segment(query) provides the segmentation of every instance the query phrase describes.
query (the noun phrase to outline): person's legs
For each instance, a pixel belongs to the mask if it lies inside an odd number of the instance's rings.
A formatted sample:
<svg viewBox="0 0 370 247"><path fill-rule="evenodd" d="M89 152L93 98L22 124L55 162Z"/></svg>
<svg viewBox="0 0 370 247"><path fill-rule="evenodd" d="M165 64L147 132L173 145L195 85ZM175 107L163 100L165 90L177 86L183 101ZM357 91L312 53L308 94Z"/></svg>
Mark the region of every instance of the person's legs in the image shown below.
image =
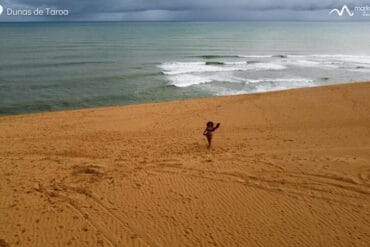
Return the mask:
<svg viewBox="0 0 370 247"><path fill-rule="evenodd" d="M208 144L208 148L210 148L211 145L212 135L207 135Z"/></svg>

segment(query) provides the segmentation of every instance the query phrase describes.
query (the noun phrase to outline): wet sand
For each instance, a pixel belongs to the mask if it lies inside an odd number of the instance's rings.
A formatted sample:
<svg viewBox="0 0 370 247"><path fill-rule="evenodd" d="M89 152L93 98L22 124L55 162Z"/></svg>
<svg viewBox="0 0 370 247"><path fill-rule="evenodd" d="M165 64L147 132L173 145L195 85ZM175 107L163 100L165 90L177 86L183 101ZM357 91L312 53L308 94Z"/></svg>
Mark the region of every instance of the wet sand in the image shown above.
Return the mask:
<svg viewBox="0 0 370 247"><path fill-rule="evenodd" d="M0 240L0 245L21 246L367 246L370 242L370 83L350 84L293 90L261 94L221 97L71 111L0 117ZM208 119L222 124L215 133L213 147L208 151L202 132Z"/></svg>

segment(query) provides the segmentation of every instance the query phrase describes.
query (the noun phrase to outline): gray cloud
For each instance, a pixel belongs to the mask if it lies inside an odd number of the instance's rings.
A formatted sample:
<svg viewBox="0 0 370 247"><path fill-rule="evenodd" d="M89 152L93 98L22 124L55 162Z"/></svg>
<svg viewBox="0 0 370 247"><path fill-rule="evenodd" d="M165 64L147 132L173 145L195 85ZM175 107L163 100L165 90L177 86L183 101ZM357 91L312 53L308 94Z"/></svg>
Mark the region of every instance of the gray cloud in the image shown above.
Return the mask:
<svg viewBox="0 0 370 247"><path fill-rule="evenodd" d="M128 0L29 0L2 0L2 6L10 8L42 8L49 7L61 9L68 9L72 14L68 17L64 17L65 20L171 20L325 20L330 19L327 14L329 9L341 7L344 3L350 7L357 6L370 6L370 0L351 0L347 1L339 0L234 0ZM20 16L17 20L28 19Z"/></svg>

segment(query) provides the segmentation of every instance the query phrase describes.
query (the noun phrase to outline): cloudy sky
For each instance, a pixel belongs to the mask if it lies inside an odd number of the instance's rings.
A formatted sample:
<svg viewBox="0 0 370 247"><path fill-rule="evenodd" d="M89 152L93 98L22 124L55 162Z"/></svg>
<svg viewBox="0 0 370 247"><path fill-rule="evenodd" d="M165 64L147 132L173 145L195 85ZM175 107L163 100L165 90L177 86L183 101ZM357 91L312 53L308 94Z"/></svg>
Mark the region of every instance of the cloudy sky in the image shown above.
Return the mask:
<svg viewBox="0 0 370 247"><path fill-rule="evenodd" d="M3 7L3 12L0 17L0 21L69 21L73 20L84 21L118 21L122 20L127 21L157 21L161 20L170 21L216 21L259 20L303 20L318 21L322 20L345 21L359 20L364 21L370 21L370 16L363 16L359 11L354 11L354 7L358 6L363 7L369 6L369 15L370 15L370 0L256 0L0 0L0 3ZM68 10L68 16L46 16L45 12L42 16L27 15L14 13L18 10L34 10L38 8L43 9L48 8ZM345 3L355 15L351 17L345 14L340 17L336 15L329 15L329 11L334 8L341 9ZM8 14L11 8L12 13Z"/></svg>

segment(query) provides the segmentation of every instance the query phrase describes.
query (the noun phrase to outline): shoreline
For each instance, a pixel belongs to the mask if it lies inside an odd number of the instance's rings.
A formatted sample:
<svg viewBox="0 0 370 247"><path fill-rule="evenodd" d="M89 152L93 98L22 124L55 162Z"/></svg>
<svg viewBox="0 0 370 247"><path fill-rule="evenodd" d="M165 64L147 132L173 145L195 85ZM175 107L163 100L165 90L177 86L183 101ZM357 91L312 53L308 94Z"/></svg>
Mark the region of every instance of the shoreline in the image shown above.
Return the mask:
<svg viewBox="0 0 370 247"><path fill-rule="evenodd" d="M370 242L370 82L361 82L251 94L212 97L140 104L5 116L0 116L0 178L0 244L24 246L207 246L211 245L262 246L274 245L279 246L362 246ZM202 133L208 120L221 123L221 127L214 133L212 147L209 151Z"/></svg>
<svg viewBox="0 0 370 247"><path fill-rule="evenodd" d="M276 90L264 92L250 93L231 95L227 95L215 96L217 95L192 98L184 98L169 100L157 101L136 103L120 105L111 105L95 107L80 108L72 109L64 109L52 111L48 111L34 112L15 114L8 114L0 115L0 120L3 118L33 115L54 113L63 112L85 111L92 110L98 110L107 108L124 107L140 105L148 105L155 104L170 103L187 101L196 100L203 100L220 98L235 97L245 96L252 95L266 95L270 94L283 92L288 91L302 90L316 88L334 87L339 86L344 86L354 84L363 84L370 83L370 81L358 81L354 82L341 82L333 84L325 85L319 85L310 87L292 88L290 89Z"/></svg>

